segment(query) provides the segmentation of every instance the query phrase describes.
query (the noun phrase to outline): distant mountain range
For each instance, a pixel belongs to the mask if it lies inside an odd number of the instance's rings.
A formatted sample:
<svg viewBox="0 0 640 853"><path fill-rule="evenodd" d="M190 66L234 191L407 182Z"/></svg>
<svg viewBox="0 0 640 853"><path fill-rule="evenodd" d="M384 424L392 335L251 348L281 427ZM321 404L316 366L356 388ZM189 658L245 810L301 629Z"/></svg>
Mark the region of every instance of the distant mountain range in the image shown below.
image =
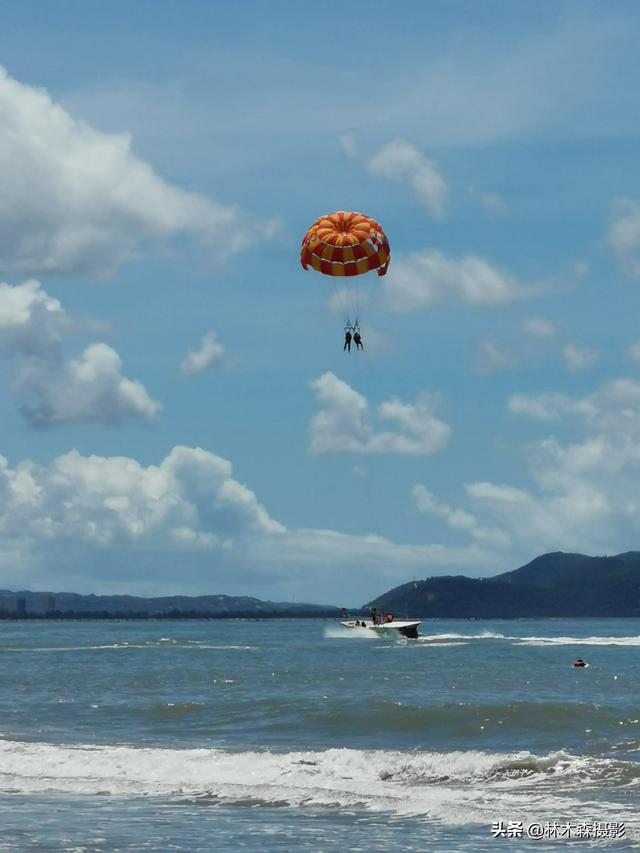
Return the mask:
<svg viewBox="0 0 640 853"><path fill-rule="evenodd" d="M272 602L244 596L237 597L224 595L152 597L148 598L124 595L84 595L73 593L31 592L27 591L13 592L0 590L0 618L162 618L194 618L257 617L264 618L337 616L340 612L337 607L299 603Z"/></svg>
<svg viewBox="0 0 640 853"><path fill-rule="evenodd" d="M585 555L557 552L540 556L518 569L487 578L471 578L464 576L440 576L403 584L370 601L362 610L352 609L353 614L368 612L371 607L409 617L492 618L583 616L640 616L640 552L633 551L615 556L590 557ZM336 617L341 614L338 606L265 601L253 597L220 595L152 597L148 598L125 595L84 595L72 593L0 591L0 618L230 618Z"/></svg>
<svg viewBox="0 0 640 853"><path fill-rule="evenodd" d="M640 552L633 551L613 556L592 557L579 554L558 552L542 555L520 568L488 578L470 578L463 576L442 576L407 583L393 589L365 605L408 617L483 618L618 616L640 616Z"/></svg>

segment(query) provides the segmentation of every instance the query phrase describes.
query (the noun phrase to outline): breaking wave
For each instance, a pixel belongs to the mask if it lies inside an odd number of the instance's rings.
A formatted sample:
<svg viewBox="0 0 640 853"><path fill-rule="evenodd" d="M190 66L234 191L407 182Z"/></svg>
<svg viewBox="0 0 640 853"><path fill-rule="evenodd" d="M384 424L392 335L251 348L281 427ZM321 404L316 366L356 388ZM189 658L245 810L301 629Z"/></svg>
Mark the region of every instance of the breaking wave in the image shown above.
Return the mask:
<svg viewBox="0 0 640 853"><path fill-rule="evenodd" d="M72 746L0 740L0 791L27 794L59 792L87 795L154 796L216 800L244 804L334 807L419 815L451 824L483 823L508 809L510 817L531 815L534 808L537 817L562 812L578 816L588 811L589 803L584 797L590 783L606 781L610 796L640 782L640 763L576 756L560 751L541 756L528 753L499 754L476 751L438 752L409 752L344 749L283 753L255 751L233 752L215 749L176 749L94 745ZM618 802L598 802L599 815L632 816L632 810L618 797Z"/></svg>

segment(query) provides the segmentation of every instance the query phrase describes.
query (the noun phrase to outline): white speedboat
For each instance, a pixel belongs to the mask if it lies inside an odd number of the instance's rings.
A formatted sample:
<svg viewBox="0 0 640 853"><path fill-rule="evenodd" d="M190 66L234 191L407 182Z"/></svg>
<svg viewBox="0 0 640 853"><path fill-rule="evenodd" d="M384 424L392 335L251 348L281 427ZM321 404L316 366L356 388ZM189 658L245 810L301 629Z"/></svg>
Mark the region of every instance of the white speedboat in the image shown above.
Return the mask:
<svg viewBox="0 0 640 853"><path fill-rule="evenodd" d="M393 637L399 634L407 638L414 639L418 638L418 629L422 621L408 621L396 620L374 624L372 620L357 619L340 622L344 627L356 630L370 630L380 636Z"/></svg>

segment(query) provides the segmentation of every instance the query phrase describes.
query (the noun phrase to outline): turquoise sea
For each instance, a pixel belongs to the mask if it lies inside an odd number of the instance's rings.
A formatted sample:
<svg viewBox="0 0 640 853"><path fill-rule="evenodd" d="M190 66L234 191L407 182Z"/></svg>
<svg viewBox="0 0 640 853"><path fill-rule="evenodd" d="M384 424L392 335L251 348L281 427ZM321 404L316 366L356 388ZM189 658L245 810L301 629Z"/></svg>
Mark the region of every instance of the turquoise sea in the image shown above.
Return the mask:
<svg viewBox="0 0 640 853"><path fill-rule="evenodd" d="M571 842L580 848L640 849L640 619L423 621L420 640L385 640L325 620L0 622L0 849L17 850L306 850L497 851L519 849L558 849L568 843L567 832L590 836ZM574 669L575 658L587 660L588 668ZM541 840L526 837L538 825Z"/></svg>

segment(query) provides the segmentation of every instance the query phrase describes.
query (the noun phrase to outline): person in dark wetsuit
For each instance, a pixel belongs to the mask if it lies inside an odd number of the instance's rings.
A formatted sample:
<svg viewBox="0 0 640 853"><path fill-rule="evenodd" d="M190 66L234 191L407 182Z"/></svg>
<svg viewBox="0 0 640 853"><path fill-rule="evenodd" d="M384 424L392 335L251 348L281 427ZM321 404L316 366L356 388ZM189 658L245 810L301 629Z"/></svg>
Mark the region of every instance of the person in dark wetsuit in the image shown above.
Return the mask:
<svg viewBox="0 0 640 853"><path fill-rule="evenodd" d="M363 346L361 336L359 331L355 331L353 335L353 340L356 345L356 348L359 349L364 350Z"/></svg>
<svg viewBox="0 0 640 853"><path fill-rule="evenodd" d="M343 351L350 351L351 347L352 336L351 331L347 328L345 331L345 340L343 348Z"/></svg>

